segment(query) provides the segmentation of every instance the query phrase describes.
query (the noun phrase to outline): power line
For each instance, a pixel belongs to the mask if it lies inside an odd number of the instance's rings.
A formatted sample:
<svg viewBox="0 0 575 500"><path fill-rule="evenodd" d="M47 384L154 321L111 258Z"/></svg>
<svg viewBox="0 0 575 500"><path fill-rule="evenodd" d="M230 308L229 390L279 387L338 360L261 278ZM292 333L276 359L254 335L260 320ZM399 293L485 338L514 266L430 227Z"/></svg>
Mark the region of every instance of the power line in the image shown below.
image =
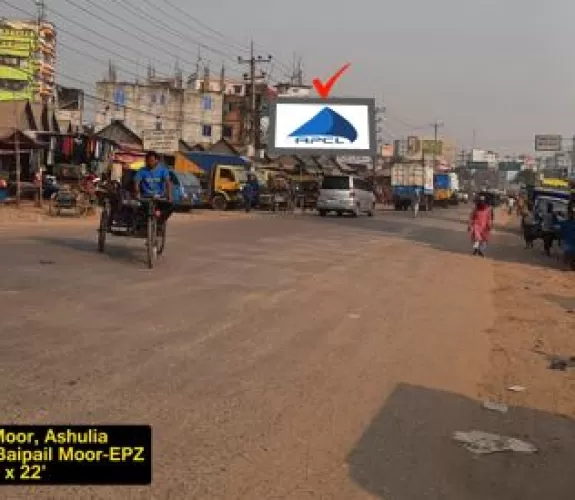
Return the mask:
<svg viewBox="0 0 575 500"><path fill-rule="evenodd" d="M148 13L139 6L133 4L127 0L123 0L117 4L135 16L148 22L152 25L157 25L167 32L181 39L188 39L194 44L201 48L218 55L230 61L234 62L234 60L226 53L200 41L178 30L158 19L152 22L150 20L151 14ZM96 4L91 0L85 0L86 2L95 7L101 9L111 15L113 14L108 10L103 8L101 4ZM180 49L183 47L174 44L170 42L171 45ZM131 22L127 24L134 26Z"/></svg>
<svg viewBox="0 0 575 500"><path fill-rule="evenodd" d="M64 28L58 27L58 31L66 34L74 38L106 52L125 61L139 65L139 62L127 57L119 52L116 52L106 47L93 42L70 31ZM109 38L99 34L98 32L82 24L74 22L80 27L99 36L101 38L109 41L118 46L117 42ZM32 16L32 14L14 5L6 0L0 0L1 2L26 15ZM68 21L73 22L70 19L62 15L50 7L49 11L58 17ZM139 52L133 51L135 53L146 57L150 60L149 56ZM161 62L159 64L168 64L164 61L153 59L152 60ZM58 43L64 46L64 45L60 40Z"/></svg>
<svg viewBox="0 0 575 500"><path fill-rule="evenodd" d="M164 2L185 17L189 18L196 24L225 39L229 38L229 37L216 29L211 27L199 19L168 0L164 0ZM242 43L236 43L240 47L240 51L242 51L249 54L251 49ZM289 66L279 59L275 58L279 65L283 67L285 70L290 71ZM254 44L254 47L264 50L264 48Z"/></svg>
<svg viewBox="0 0 575 500"><path fill-rule="evenodd" d="M178 50L182 50L182 46L179 46L159 36L153 35L152 40L148 40L139 35L126 30L126 27L115 23L93 12L72 0L64 0L69 4L92 17L99 20L107 25L115 28L122 32L130 35L141 42L153 48L157 51L164 50L157 47L158 41L162 42L169 47L174 47ZM109 15L114 16L115 14L99 5L94 4L91 0L85 0L91 5L108 14ZM125 19L122 21L126 25L134 27L137 30L141 30L141 27ZM166 50L165 52L177 60L179 56ZM192 67L195 64L183 58L181 59Z"/></svg>

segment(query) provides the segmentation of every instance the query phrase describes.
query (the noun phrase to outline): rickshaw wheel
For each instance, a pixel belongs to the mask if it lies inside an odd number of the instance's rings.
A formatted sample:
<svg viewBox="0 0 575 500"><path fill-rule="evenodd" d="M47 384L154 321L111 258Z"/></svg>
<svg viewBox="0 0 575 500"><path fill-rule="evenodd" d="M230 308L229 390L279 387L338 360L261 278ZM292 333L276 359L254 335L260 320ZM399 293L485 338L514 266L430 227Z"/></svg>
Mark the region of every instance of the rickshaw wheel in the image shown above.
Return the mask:
<svg viewBox="0 0 575 500"><path fill-rule="evenodd" d="M147 223L147 236L146 240L147 252L147 264L149 269L153 268L158 255L157 238L157 230L156 221L154 217L149 217Z"/></svg>
<svg viewBox="0 0 575 500"><path fill-rule="evenodd" d="M54 216L59 215L59 210L57 207L57 193L53 193L50 198L49 207L49 214L50 216Z"/></svg>
<svg viewBox="0 0 575 500"><path fill-rule="evenodd" d="M167 222L164 222L162 228L158 231L157 252L158 256L163 254L166 242L166 228Z"/></svg>
<svg viewBox="0 0 575 500"><path fill-rule="evenodd" d="M88 200L86 198L82 193L78 193L76 199L76 209L79 217L84 217L86 216L88 212L89 206Z"/></svg>
<svg viewBox="0 0 575 500"><path fill-rule="evenodd" d="M98 230L98 252L103 253L105 249L106 236L108 227L108 222L109 216L108 211L105 207L101 213L99 229Z"/></svg>

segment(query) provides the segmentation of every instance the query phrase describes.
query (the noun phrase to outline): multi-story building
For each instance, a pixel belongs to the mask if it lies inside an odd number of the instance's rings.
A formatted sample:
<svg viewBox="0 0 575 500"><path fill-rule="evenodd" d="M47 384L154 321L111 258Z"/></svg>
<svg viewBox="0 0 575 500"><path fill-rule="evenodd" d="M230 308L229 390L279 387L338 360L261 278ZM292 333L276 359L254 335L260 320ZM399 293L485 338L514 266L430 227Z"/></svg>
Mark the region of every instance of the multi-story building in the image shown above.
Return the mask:
<svg viewBox="0 0 575 500"><path fill-rule="evenodd" d="M49 22L0 20L0 100L16 100L27 99L37 102L48 102L53 100L55 88L54 68L56 59L56 32L53 25Z"/></svg>
<svg viewBox="0 0 575 500"><path fill-rule="evenodd" d="M177 130L180 134L180 138L189 144L201 144L207 146L216 142L222 138L222 120L223 96L217 85L208 81L204 85L199 79L192 79L184 86L181 78L158 78L151 76L144 82L134 82L116 81L114 77L104 81L97 82L96 87L97 98L100 102L100 108L96 120L98 127L103 128L115 120L119 120L140 136L144 130Z"/></svg>
<svg viewBox="0 0 575 500"><path fill-rule="evenodd" d="M233 147L240 147L244 145L246 141L246 134L247 130L246 126L247 98L247 84L244 82L224 82L223 111L223 126L222 135Z"/></svg>

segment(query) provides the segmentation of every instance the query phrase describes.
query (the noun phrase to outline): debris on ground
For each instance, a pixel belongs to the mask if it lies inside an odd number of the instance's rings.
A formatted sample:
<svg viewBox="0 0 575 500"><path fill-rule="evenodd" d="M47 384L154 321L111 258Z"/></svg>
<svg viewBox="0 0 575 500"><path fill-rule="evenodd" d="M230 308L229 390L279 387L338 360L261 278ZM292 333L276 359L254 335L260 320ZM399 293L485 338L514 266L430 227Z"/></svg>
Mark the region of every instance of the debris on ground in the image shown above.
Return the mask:
<svg viewBox="0 0 575 500"><path fill-rule="evenodd" d="M533 453L537 452L537 448L531 444L512 437L507 437L476 430L467 432L458 431L453 434L453 439L462 444L469 451L476 454L489 454L499 452L504 452L509 451L523 453Z"/></svg>
<svg viewBox="0 0 575 500"><path fill-rule="evenodd" d="M497 411L501 413L507 413L508 411L508 407L506 404L489 401L485 401L483 404L483 408L493 411Z"/></svg>
<svg viewBox="0 0 575 500"><path fill-rule="evenodd" d="M575 357L557 357L551 358L550 362L549 369L554 370L563 371L567 371L568 368L575 368Z"/></svg>
<svg viewBox="0 0 575 500"><path fill-rule="evenodd" d="M360 317L360 315L356 313L353 313L348 315L348 317L351 319L359 319Z"/></svg>
<svg viewBox="0 0 575 500"><path fill-rule="evenodd" d="M518 385L513 385L515 386L508 387L508 390L512 392L525 392L527 389L525 387Z"/></svg>

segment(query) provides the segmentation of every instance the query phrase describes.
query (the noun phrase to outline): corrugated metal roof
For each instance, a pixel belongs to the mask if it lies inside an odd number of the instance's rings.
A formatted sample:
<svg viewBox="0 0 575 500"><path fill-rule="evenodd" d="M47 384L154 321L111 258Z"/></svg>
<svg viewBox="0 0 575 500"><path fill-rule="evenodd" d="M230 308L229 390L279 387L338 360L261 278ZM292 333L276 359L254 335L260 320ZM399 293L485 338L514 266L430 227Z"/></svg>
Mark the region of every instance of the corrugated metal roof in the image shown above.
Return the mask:
<svg viewBox="0 0 575 500"><path fill-rule="evenodd" d="M249 162L242 158L234 155L215 154L204 152L190 152L185 154L186 157L204 170L209 170L218 164L222 165L245 166L249 165Z"/></svg>

